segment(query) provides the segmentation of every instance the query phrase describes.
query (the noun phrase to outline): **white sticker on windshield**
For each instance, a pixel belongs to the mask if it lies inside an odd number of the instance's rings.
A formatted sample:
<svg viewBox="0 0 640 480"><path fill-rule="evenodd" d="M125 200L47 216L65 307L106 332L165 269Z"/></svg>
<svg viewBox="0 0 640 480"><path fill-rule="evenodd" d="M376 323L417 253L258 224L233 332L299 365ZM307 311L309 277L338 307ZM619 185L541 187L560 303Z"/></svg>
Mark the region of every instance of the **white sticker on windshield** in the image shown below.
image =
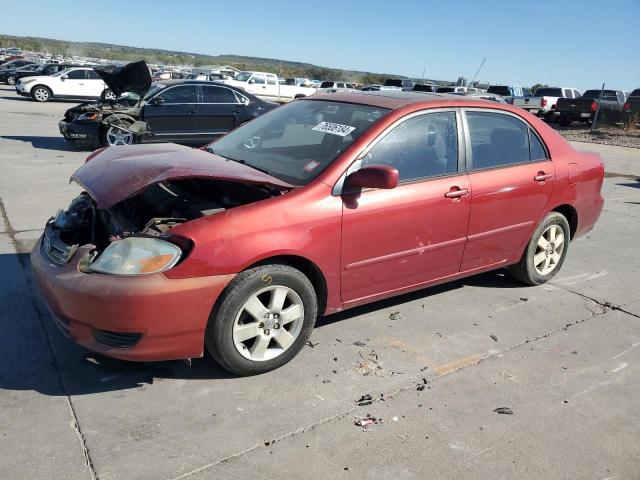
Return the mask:
<svg viewBox="0 0 640 480"><path fill-rule="evenodd" d="M315 131L323 132L344 137L348 135L356 129L356 127L345 125L329 122L325 122L323 121L311 129Z"/></svg>

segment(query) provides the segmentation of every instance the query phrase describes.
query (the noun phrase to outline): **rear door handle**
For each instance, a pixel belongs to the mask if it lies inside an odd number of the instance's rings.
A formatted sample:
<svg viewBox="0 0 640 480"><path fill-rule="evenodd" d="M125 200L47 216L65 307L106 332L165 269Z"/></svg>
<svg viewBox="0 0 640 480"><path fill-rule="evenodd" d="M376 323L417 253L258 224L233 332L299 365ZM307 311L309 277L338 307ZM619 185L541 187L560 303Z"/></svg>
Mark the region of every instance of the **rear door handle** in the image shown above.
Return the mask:
<svg viewBox="0 0 640 480"><path fill-rule="evenodd" d="M188 113L186 114L192 115L196 113L196 110L191 110L186 112Z"/></svg>
<svg viewBox="0 0 640 480"><path fill-rule="evenodd" d="M535 181L538 182L543 182L551 178L552 176L552 174L545 173L542 171L541 170L534 178Z"/></svg>
<svg viewBox="0 0 640 480"><path fill-rule="evenodd" d="M458 187L451 187L450 191L447 192L443 195L447 198L456 199L466 195L469 193L467 189L461 189Z"/></svg>

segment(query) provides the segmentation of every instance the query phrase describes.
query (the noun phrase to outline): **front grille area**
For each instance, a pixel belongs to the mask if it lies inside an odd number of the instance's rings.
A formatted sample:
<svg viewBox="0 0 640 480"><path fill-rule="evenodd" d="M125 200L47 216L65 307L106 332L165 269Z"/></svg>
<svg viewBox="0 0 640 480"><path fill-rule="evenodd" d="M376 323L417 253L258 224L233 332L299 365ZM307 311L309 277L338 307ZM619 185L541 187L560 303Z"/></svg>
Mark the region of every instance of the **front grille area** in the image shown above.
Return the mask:
<svg viewBox="0 0 640 480"><path fill-rule="evenodd" d="M114 348L130 348L137 344L142 337L142 333L118 332L114 332L103 330L99 330L95 329L93 333L94 339L98 342Z"/></svg>

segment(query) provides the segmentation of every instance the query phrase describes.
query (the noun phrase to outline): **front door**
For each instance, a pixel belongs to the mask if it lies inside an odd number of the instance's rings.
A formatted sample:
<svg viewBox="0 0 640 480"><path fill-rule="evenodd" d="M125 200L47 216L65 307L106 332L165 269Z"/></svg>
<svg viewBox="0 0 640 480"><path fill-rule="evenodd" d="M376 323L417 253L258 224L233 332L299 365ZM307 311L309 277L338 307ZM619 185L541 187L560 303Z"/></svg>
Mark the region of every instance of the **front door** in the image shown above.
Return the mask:
<svg viewBox="0 0 640 480"><path fill-rule="evenodd" d="M459 271L465 244L470 205L470 189L468 177L459 163L458 112L451 110L413 115L394 126L373 146L362 160L362 165L382 164L398 168L401 183L393 190L370 189L343 196L341 293L343 302L350 302L402 290L455 274Z"/></svg>
<svg viewBox="0 0 640 480"><path fill-rule="evenodd" d="M230 89L226 87L217 85L202 85L202 102L200 108L198 119L198 132L204 144L213 139L228 132L236 126L236 120L238 115L245 106L244 104L240 103L234 92Z"/></svg>
<svg viewBox="0 0 640 480"><path fill-rule="evenodd" d="M547 207L555 182L555 169L542 143L533 129L516 117L507 113L467 110L465 114L469 133L471 152L468 168L472 194L467 244L462 265L462 271L472 270L502 263L518 252L526 244L536 223Z"/></svg>
<svg viewBox="0 0 640 480"><path fill-rule="evenodd" d="M86 69L75 69L69 71L60 77L60 83L54 90L54 95L65 97L83 97L87 95L86 81Z"/></svg>
<svg viewBox="0 0 640 480"><path fill-rule="evenodd" d="M199 109L198 94L198 84L183 84L168 87L147 102L143 109L143 120L147 122L152 135L144 138L145 142L161 142L194 143L198 142L198 113Z"/></svg>

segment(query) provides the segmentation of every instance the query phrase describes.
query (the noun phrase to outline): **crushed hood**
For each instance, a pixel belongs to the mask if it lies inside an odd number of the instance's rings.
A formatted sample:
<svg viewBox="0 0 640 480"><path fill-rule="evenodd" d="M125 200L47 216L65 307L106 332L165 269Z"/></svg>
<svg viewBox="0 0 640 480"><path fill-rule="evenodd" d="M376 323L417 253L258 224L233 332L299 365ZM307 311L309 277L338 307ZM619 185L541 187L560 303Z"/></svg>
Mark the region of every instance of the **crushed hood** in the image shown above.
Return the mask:
<svg viewBox="0 0 640 480"><path fill-rule="evenodd" d="M149 90L152 81L148 68L144 60L136 62L132 62L122 66L107 65L94 67L94 69L116 96L120 96L124 92L134 92L142 96Z"/></svg>
<svg viewBox="0 0 640 480"><path fill-rule="evenodd" d="M92 157L72 175L71 179L83 187L97 203L98 208L105 209L140 192L148 186L169 180L197 178L236 181L241 183L260 184L284 190L292 189L294 186L253 168L204 151L174 144L158 144L108 147Z"/></svg>

